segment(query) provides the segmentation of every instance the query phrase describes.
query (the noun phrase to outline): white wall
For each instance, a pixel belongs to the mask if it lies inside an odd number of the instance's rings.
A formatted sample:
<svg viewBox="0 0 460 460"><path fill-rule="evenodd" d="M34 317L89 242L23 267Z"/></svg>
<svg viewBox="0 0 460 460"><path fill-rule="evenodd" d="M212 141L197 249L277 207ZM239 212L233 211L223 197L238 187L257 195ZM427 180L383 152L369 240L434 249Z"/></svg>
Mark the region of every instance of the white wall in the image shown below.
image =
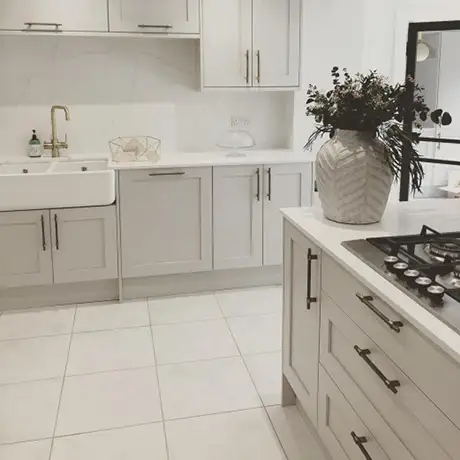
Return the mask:
<svg viewBox="0 0 460 460"><path fill-rule="evenodd" d="M137 38L14 36L0 36L0 156L24 154L32 129L36 129L43 141L50 137L50 108L52 104L69 105L72 119L67 124L59 113L58 128L61 140L69 133L69 154L108 152L108 141L116 136L149 135L160 137L163 141L163 151L201 151L214 149L217 138L229 125L231 115L247 117L250 121L249 128L260 148L281 148L290 146L292 131L292 93L198 92L199 80L198 41L192 40Z"/></svg>
<svg viewBox="0 0 460 460"><path fill-rule="evenodd" d="M319 88L328 88L333 84L330 73L333 66L347 67L351 73L355 73L362 70L362 56L364 33L364 5L367 0L304 0L303 17L302 78L301 91L296 94L294 100L294 117L293 136L294 148L301 150L310 136L314 126L314 120L305 116L306 91L309 83L318 85ZM318 149L320 144L314 147L314 151Z"/></svg>

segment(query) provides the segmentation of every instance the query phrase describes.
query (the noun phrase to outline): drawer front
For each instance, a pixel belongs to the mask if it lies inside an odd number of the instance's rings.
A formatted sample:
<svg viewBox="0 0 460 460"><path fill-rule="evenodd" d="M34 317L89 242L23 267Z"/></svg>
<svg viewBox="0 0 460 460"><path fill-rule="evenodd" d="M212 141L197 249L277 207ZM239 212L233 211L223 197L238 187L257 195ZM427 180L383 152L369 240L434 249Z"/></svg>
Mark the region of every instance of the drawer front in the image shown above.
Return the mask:
<svg viewBox="0 0 460 460"><path fill-rule="evenodd" d="M392 457L383 450L379 441L374 434L364 423L361 416L356 412L323 368L320 365L318 432L324 444L334 460L358 460L362 459L383 460L405 460L411 458L406 456ZM385 429L385 425L376 412L372 412L375 422Z"/></svg>
<svg viewBox="0 0 460 460"><path fill-rule="evenodd" d="M340 388L356 384L401 440L414 458L418 460L450 460L457 454L460 446L460 432L416 386L349 317L323 292L322 296L321 339L321 363Z"/></svg>
<svg viewBox="0 0 460 460"><path fill-rule="evenodd" d="M322 270L322 288L331 298L385 353L435 404L456 426L460 429L460 400L458 393L460 386L460 366L456 363L444 352L428 340L414 327L368 289L360 283L329 256L323 255ZM376 310L395 322L399 321L403 323L399 333L390 328L378 315L357 298L356 294L373 297L371 303Z"/></svg>

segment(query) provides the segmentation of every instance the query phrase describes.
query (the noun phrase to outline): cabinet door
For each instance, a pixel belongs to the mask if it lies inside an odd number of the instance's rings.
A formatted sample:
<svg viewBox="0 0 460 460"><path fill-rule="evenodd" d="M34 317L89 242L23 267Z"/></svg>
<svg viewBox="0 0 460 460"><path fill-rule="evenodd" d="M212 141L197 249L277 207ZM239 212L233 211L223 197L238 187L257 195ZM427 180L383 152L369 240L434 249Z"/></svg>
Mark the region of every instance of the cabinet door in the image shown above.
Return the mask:
<svg viewBox="0 0 460 460"><path fill-rule="evenodd" d="M140 277L212 270L212 168L188 168L184 170L147 170L122 172L120 186L122 255L122 272L124 277Z"/></svg>
<svg viewBox="0 0 460 460"><path fill-rule="evenodd" d="M251 0L202 0L202 38L201 42L202 52L202 78L204 87L243 87L252 86L252 39L251 35L252 23Z"/></svg>
<svg viewBox="0 0 460 460"><path fill-rule="evenodd" d="M263 87L297 87L300 83L300 41L301 19L301 0L253 0L253 10L254 78L254 84Z"/></svg>
<svg viewBox="0 0 460 460"><path fill-rule="evenodd" d="M264 265L280 265L282 261L283 240L282 236L283 220L280 208L289 207L311 206L312 180L312 164L290 164L288 165L282 165L266 166L264 169L264 216L263 259Z"/></svg>
<svg viewBox="0 0 460 460"><path fill-rule="evenodd" d="M97 31L108 32L107 7L107 0L80 0L76 1L60 0L49 0L45 1L29 0L2 0L1 4L0 25L0 29L17 30L44 31ZM29 27L24 23L32 23ZM60 24L58 28L53 24Z"/></svg>
<svg viewBox="0 0 460 460"><path fill-rule="evenodd" d="M319 331L320 325L319 300L319 267L321 255L319 249L314 245L290 224L285 220L284 259L284 269L283 328L283 373L293 389L302 406L314 425L317 425L317 401L319 357Z"/></svg>
<svg viewBox="0 0 460 460"><path fill-rule="evenodd" d="M199 0L109 0L110 31L119 32L167 33L199 34Z"/></svg>
<svg viewBox="0 0 460 460"><path fill-rule="evenodd" d="M262 265L262 182L263 168L259 166L230 166L214 168L214 182L213 186L214 194L214 269L224 269L248 267L257 267Z"/></svg>
<svg viewBox="0 0 460 460"><path fill-rule="evenodd" d="M54 276L54 283L64 283L93 281L117 278L117 256L116 217L115 206L105 207L82 208L51 210L51 224Z"/></svg>
<svg viewBox="0 0 460 460"><path fill-rule="evenodd" d="M49 211L25 211L23 212L10 212L0 213L0 288L51 284L53 282L49 230Z"/></svg>

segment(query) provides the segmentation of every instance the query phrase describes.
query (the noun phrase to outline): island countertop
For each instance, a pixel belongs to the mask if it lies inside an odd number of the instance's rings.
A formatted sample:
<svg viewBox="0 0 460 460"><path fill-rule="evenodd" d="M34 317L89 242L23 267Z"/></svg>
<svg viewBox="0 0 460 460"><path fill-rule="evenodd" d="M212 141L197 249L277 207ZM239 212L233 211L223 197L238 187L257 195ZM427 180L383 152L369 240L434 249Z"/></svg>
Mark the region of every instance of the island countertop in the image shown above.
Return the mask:
<svg viewBox="0 0 460 460"><path fill-rule="evenodd" d="M431 340L440 347L460 364L460 335L446 325L365 263L341 245L344 241L391 235L399 235L418 234L424 224L442 232L460 231L460 200L438 199L422 199L403 203L395 203L389 204L383 219L379 224L357 226L340 224L329 221L323 215L320 207L306 208L291 208L282 210L285 217L300 231L358 279L372 290Z"/></svg>

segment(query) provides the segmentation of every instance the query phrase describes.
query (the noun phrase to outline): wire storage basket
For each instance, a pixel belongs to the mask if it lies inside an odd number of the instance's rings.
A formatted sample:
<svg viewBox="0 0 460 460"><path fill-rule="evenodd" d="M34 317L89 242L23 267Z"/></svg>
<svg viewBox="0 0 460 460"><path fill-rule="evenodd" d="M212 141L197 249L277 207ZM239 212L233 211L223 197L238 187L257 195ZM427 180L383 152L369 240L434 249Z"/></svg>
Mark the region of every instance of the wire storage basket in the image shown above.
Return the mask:
<svg viewBox="0 0 460 460"><path fill-rule="evenodd" d="M160 159L161 140L150 136L134 136L132 137L118 137L109 141L109 144L112 156L112 161L117 163L134 162L150 162L157 163Z"/></svg>

